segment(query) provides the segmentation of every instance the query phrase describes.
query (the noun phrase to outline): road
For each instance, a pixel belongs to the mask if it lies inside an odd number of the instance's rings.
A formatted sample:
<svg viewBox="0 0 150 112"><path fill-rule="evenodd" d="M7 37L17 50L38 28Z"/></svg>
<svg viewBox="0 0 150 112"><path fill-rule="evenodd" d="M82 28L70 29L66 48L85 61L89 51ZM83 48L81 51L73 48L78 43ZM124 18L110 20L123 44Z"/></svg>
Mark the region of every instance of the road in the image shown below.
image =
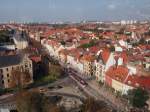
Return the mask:
<svg viewBox="0 0 150 112"><path fill-rule="evenodd" d="M49 91L45 93L47 97L48 96L64 96L78 99L82 101L86 100L85 99L84 97L79 96L67 93L68 92L64 93L51 91Z"/></svg>
<svg viewBox="0 0 150 112"><path fill-rule="evenodd" d="M79 96L68 93L70 92L63 93L55 91L53 91L47 88L50 87L61 85L61 86L64 85L68 85L68 83L71 84L76 84L68 77L64 77L66 78L60 79L58 80L53 83L48 84L43 86L41 86L34 88L29 89L28 91L32 91L36 90L40 91L38 90L43 89L48 90L43 93L48 96L57 95L62 96L71 97L79 99L83 101L84 97ZM15 104L16 98L15 100L16 93L13 94L13 93L9 94L0 96L0 108L6 108L13 109L15 108Z"/></svg>
<svg viewBox="0 0 150 112"><path fill-rule="evenodd" d="M96 86L89 82L89 80L93 79L94 78L84 77L84 74L79 74L81 73L76 72L76 75L81 76L79 77L87 82L85 83L87 83L89 84L85 87L82 86L80 82L75 80L74 78L70 77L70 78L76 82L76 83L85 93L86 94L96 99L97 100L102 100L107 103L108 106L119 111L125 110L125 108L126 106L119 104L121 105L119 105L112 100L111 98L106 96L107 95L102 94L103 91L100 92L99 89L100 88ZM49 51L44 47L43 46L42 50L38 51L41 53L44 53L49 54ZM66 66L62 64L60 65L65 68Z"/></svg>
<svg viewBox="0 0 150 112"><path fill-rule="evenodd" d="M100 94L88 84L89 85L84 86L78 81L73 77L69 77L76 82L76 83L85 93L86 94L91 97L92 97L96 100L105 102L110 109L115 110L119 110L120 111L117 107L116 105L115 105L103 96Z"/></svg>
<svg viewBox="0 0 150 112"><path fill-rule="evenodd" d="M129 106L124 102L123 102L118 98L117 98L105 88L103 86L103 88L99 86L97 82L94 80L90 80L84 77L80 73L76 72L73 69L72 73L78 76L85 81L88 85L87 84L84 88L82 85L80 82L80 81L75 80L75 78L71 77L69 78L72 78L84 91L86 93L90 96L96 99L97 100L101 100L107 103L107 105L113 108L114 109L119 110L117 111L122 111L126 112L127 111Z"/></svg>
<svg viewBox="0 0 150 112"><path fill-rule="evenodd" d="M98 90L93 87L92 83L88 83L88 82L89 81L85 80L88 85L84 86L81 83L81 82L72 77L70 77L70 74L69 76L63 79L61 79L51 84L50 84L43 86L37 87L36 89L46 88L50 86L60 85L64 83L67 84L75 82L80 89L83 90L83 91L85 94L90 96L96 99L97 100L104 101L107 105L113 109L115 109L119 111L121 110L115 103L111 101L112 100L108 98L99 92L98 91ZM4 104L13 104L15 100L14 97L15 99L14 95L16 94L12 95L11 95L4 98L0 97L0 106L2 106ZM71 97L71 96L74 97L74 95L67 94L63 93L59 93L53 92L53 93L49 91L47 94L48 95L54 94L57 95L67 95ZM38 49L39 53L41 54L46 52L48 55L48 53L46 49L46 48L43 47L42 51L41 49ZM29 91L32 91L33 87L32 89L29 89ZM81 76L79 73L76 75ZM79 77L82 79L83 79L83 77ZM72 81L69 80L71 79Z"/></svg>

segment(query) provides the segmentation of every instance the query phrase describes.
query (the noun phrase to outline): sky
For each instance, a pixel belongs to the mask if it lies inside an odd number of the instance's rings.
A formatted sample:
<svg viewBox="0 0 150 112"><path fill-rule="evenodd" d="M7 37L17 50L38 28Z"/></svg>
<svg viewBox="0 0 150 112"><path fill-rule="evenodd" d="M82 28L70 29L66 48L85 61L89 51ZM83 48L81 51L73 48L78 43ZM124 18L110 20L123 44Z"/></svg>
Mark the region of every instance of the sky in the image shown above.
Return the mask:
<svg viewBox="0 0 150 112"><path fill-rule="evenodd" d="M16 21L17 22L56 22L65 21L63 22L69 21L76 22L84 20L95 21L104 21L131 20L142 20L149 19L150 17L150 0L0 0L0 22Z"/></svg>

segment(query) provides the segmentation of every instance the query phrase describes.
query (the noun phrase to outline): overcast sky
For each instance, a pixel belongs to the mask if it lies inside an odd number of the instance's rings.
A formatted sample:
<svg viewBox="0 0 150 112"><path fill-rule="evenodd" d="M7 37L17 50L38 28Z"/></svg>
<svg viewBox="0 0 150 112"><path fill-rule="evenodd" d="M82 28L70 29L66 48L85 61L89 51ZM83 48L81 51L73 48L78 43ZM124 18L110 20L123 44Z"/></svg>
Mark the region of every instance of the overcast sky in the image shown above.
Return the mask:
<svg viewBox="0 0 150 112"><path fill-rule="evenodd" d="M11 20L12 20L20 22L26 21L35 22L47 22L66 21L71 21L92 20L124 20L131 19L146 19L150 18L150 0L0 0L0 22L7 22Z"/></svg>

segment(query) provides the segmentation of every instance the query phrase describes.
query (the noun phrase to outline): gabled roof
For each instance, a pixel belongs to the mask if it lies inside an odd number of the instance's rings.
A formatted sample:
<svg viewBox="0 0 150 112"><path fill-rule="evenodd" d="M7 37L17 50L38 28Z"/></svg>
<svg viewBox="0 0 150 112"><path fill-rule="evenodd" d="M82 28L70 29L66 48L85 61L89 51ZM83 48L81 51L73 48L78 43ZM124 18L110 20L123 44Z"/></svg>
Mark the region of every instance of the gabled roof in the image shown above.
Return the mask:
<svg viewBox="0 0 150 112"><path fill-rule="evenodd" d="M150 89L150 74L149 76L145 76L137 75L140 73L134 74L129 74L129 69L127 67L123 66L116 66L118 67L114 66L111 66L106 73L107 76L111 77L111 78L127 85L134 87L140 87L148 89Z"/></svg>
<svg viewBox="0 0 150 112"><path fill-rule="evenodd" d="M80 59L90 62L93 62L95 59L95 57L91 55L82 55L84 56Z"/></svg>
<svg viewBox="0 0 150 112"><path fill-rule="evenodd" d="M106 64L108 59L110 55L110 51L108 49L104 49L101 53L101 57L104 63L105 64Z"/></svg>
<svg viewBox="0 0 150 112"><path fill-rule="evenodd" d="M10 66L16 65L21 63L23 58L23 56L19 54L15 55L11 55L5 56L0 56L0 68Z"/></svg>

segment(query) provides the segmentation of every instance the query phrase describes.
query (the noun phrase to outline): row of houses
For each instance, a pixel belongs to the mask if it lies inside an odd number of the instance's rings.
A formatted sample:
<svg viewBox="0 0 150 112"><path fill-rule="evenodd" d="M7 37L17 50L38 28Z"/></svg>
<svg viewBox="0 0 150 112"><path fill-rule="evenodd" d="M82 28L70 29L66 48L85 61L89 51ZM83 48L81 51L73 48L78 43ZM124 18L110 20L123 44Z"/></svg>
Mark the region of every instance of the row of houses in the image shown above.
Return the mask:
<svg viewBox="0 0 150 112"><path fill-rule="evenodd" d="M141 87L146 89L150 89L148 85L150 85L150 73L149 75L150 67L150 63L149 59L150 55L149 49L150 47L148 44L142 45L133 46L132 43L133 42L137 41L137 36L135 35L131 35L131 40L133 41L128 42L126 40L130 38L125 35L120 35L117 40L111 39L110 40L110 35L114 35L114 33L113 33L105 37L109 37L109 39L107 38L100 39L96 38L94 34L91 36L89 36L93 33L90 33L90 35L86 33L81 33L81 31L76 30L74 31L79 33L80 36L78 36L75 38L70 37L72 41L68 44L66 39L65 41L66 43L67 44L63 45L60 40L62 40L64 35L60 37L57 37L58 33L57 34L49 35L56 38L45 38L41 40L42 45L46 47L50 54L52 56L58 60L66 66L72 67L73 68L82 74L86 76L95 76L97 81L99 81L106 84L123 94L127 94L127 90L137 87ZM93 46L88 47L84 48L79 46L86 44L90 44L92 40L96 40L96 44ZM64 34L63 31L59 34ZM85 36L83 40L83 35ZM102 35L105 36L106 34Z"/></svg>

